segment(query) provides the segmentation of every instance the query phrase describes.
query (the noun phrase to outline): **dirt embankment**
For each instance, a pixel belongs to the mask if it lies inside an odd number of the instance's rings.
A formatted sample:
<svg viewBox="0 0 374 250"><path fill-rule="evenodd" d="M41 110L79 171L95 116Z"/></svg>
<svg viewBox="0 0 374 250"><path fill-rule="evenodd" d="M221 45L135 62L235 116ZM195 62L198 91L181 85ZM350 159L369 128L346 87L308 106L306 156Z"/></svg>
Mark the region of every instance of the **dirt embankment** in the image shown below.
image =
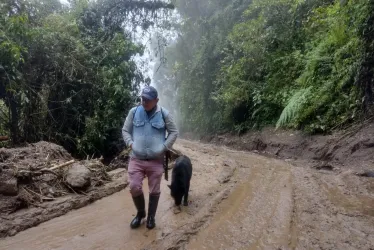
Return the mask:
<svg viewBox="0 0 374 250"><path fill-rule="evenodd" d="M374 123L372 124L365 124L359 127L353 127L347 130L338 132L331 135L323 136L322 135L314 136L306 135L299 131L287 131L283 130L277 131L273 128L268 128L258 132L249 133L242 136L228 135L230 134L201 137L200 141L217 145L223 145L238 150L249 151L265 155L282 159L302 161L309 166L314 166L318 168L328 168L337 170L351 169L362 175L369 174L374 174Z"/></svg>
<svg viewBox="0 0 374 250"><path fill-rule="evenodd" d="M117 168L126 166L126 158L116 159L115 165L104 166L99 159L84 160L82 161L74 160L64 148L55 144L42 141L25 147L15 148L0 148L0 237L11 236L21 231L34 226L58 216L65 214L70 210L80 208L94 201L124 189L127 185L126 170Z"/></svg>

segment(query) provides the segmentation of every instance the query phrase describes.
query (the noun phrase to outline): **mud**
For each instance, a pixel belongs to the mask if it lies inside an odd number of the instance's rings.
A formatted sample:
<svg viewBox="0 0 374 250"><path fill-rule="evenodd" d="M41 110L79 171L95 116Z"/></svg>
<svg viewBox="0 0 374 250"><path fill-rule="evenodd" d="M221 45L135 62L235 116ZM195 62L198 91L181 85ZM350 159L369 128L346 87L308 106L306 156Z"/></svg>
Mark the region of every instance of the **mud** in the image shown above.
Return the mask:
<svg viewBox="0 0 374 250"><path fill-rule="evenodd" d="M127 185L127 171L118 172L120 171L108 172L113 177L113 181L102 186L92 189L89 193L78 195L80 194L73 194L62 197L53 201L37 205L28 209L23 209L13 213L0 215L0 237L13 236L22 231L38 225L51 219L65 214L72 210L81 208L95 201L107 196L111 195L124 189Z"/></svg>
<svg viewBox="0 0 374 250"><path fill-rule="evenodd" d="M143 224L139 230L131 230L129 224L135 212L128 189L102 199L79 210L75 210L11 237L0 240L0 249L162 249L374 249L374 178L357 176L355 169L308 168L296 161L286 161L218 146L183 140L178 140L176 148L191 158L194 170L191 182L190 203L188 207L182 207L182 212L177 214L173 213L173 201L169 194L167 182L163 181L161 198L156 218L156 229L148 231Z"/></svg>
<svg viewBox="0 0 374 250"><path fill-rule="evenodd" d="M20 168L27 168L36 169L41 168L50 163L53 164L58 164L73 159L71 155L61 146L43 141L31 144L24 147L14 148L0 148L0 168L8 169L13 167Z"/></svg>
<svg viewBox="0 0 374 250"><path fill-rule="evenodd" d="M321 135L310 136L299 131L285 130L276 130L273 128L267 128L258 132L251 132L240 136L228 134L200 137L200 141L217 145L222 145L239 150L251 151L252 152L281 159L298 160L309 166L317 164L329 164L333 167L337 167L343 169L354 169L357 171L374 171L374 125L372 120L371 123L364 123L360 125L353 126L345 130L336 132L330 135L325 136Z"/></svg>
<svg viewBox="0 0 374 250"><path fill-rule="evenodd" d="M52 143L42 141L37 143L26 145L16 148L4 148L0 149L0 190L0 238L8 236L12 236L23 230L33 227L41 223L65 214L71 210L80 208L102 198L124 189L127 185L127 174L124 168L107 172L111 169L101 163L101 159L79 160L72 161L72 156L62 147ZM69 173L72 180L77 180L79 173L70 172L72 163L76 164L78 170L85 170L87 174L83 179L87 182L86 186L74 187L69 180ZM118 159L117 163L127 164L125 159Z"/></svg>

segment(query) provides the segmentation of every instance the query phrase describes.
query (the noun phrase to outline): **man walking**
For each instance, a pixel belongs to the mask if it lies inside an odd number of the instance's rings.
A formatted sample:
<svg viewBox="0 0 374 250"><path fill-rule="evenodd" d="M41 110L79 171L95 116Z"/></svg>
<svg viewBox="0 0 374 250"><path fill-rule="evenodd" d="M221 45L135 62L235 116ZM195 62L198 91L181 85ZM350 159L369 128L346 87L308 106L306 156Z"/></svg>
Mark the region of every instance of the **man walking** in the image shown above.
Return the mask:
<svg viewBox="0 0 374 250"><path fill-rule="evenodd" d="M149 230L155 228L155 216L160 195L160 187L163 171L163 163L165 152L170 149L176 140L178 135L178 131L172 117L167 110L158 105L158 95L157 90L153 87L147 86L141 92L142 105L132 108L127 115L122 131L124 140L127 146L131 148L130 159L128 168L130 192L137 210L137 214L130 224L131 228L137 228L141 225L141 220L146 217L145 206L145 201L142 186L143 179L147 176L149 189L149 198L148 213L146 226ZM168 135L165 140L167 130Z"/></svg>

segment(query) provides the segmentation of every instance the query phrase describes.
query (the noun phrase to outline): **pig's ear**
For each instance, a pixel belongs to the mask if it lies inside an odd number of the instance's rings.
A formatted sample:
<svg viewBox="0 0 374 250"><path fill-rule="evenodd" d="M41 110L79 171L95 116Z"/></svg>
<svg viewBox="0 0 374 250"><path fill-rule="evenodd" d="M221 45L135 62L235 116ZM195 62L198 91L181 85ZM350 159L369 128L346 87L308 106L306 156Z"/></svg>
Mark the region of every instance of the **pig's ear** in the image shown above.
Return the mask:
<svg viewBox="0 0 374 250"><path fill-rule="evenodd" d="M171 189L171 185L167 185L170 189Z"/></svg>

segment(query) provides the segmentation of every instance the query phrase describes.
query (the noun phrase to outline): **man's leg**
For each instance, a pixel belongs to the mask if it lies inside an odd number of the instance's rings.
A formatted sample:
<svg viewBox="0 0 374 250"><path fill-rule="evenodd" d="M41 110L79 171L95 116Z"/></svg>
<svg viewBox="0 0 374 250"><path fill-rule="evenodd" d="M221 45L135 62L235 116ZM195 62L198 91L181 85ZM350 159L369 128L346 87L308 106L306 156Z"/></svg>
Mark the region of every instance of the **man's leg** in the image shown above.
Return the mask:
<svg viewBox="0 0 374 250"><path fill-rule="evenodd" d="M159 199L161 191L160 190L160 186L162 178L163 172L163 162L161 161L151 161L149 165L146 170L147 178L148 176L149 196L149 205L148 210L147 225L146 225L148 229L152 229L156 226L155 223L155 217L157 209Z"/></svg>
<svg viewBox="0 0 374 250"><path fill-rule="evenodd" d="M130 159L128 168L129 184L130 192L134 203L137 209L137 214L130 224L130 227L134 229L139 227L143 218L145 218L146 214L145 209L145 203L144 196L142 188L142 183L145 175L144 166L142 166L142 162L136 159Z"/></svg>

